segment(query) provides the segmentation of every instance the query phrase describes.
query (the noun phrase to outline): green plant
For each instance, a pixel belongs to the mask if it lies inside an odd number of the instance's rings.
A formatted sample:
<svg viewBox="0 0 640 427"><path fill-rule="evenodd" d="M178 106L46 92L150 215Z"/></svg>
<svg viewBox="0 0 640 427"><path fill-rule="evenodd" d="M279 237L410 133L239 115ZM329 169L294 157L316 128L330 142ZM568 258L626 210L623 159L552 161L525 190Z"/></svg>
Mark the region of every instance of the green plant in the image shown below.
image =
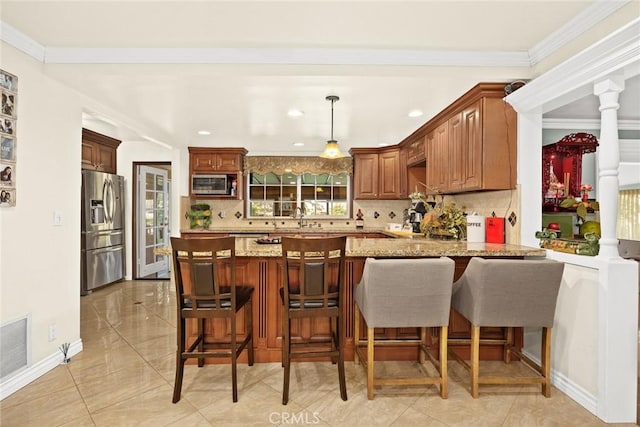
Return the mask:
<svg viewBox="0 0 640 427"><path fill-rule="evenodd" d="M424 229L425 233L434 236L449 236L455 239L461 239L465 237L466 233L466 218L463 213L464 207L458 208L456 204L454 202L440 207L435 208L430 218L425 220Z"/></svg>

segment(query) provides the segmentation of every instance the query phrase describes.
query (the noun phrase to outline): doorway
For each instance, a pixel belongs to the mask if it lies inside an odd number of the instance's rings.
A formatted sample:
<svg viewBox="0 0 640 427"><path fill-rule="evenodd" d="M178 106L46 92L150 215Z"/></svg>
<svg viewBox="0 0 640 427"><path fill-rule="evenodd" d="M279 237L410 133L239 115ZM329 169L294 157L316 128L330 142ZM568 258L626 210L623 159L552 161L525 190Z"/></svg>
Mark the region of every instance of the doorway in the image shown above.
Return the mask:
<svg viewBox="0 0 640 427"><path fill-rule="evenodd" d="M133 231L132 236L133 268L132 275L134 279L170 279L170 260L168 255L162 253L162 249L169 247L170 231L170 209L171 179L171 164L167 162L152 163L144 162L133 162L133 175L135 184L132 204L133 208Z"/></svg>

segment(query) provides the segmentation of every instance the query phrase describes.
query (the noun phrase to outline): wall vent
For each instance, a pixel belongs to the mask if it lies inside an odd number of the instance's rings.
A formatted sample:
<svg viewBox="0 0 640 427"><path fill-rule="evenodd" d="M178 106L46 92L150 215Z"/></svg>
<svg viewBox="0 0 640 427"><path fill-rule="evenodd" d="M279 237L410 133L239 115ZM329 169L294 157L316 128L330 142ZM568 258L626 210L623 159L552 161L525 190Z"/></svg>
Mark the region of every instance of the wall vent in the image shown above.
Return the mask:
<svg viewBox="0 0 640 427"><path fill-rule="evenodd" d="M5 323L0 326L0 379L3 380L18 371L28 366L29 360L29 342L28 337L30 326L30 315L25 316Z"/></svg>

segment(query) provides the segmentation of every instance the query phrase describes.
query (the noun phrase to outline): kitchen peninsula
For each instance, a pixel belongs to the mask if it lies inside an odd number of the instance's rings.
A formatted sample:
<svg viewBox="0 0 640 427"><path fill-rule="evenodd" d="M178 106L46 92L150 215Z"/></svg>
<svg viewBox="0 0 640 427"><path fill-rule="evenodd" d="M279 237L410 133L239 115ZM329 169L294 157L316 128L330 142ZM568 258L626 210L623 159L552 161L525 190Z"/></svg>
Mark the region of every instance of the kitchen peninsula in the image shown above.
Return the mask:
<svg viewBox="0 0 640 427"><path fill-rule="evenodd" d="M360 280L366 258L435 257L450 256L456 263L455 280L461 275L469 261L473 256L508 258L544 257L547 252L543 249L506 244L474 243L451 240L437 240L425 238L377 238L365 237L376 235L372 230L360 233L361 237L350 237L359 234L353 231L347 233L331 230L335 234L348 234L346 253L345 301L346 319L345 332L347 361L353 358L353 331L354 315L353 294L354 288ZM277 362L281 360L281 348L282 308L278 290L282 284L281 246L277 244L260 244L255 237L236 237L236 283L249 285L255 288L253 310L255 358L256 362ZM308 338L326 336L328 332L328 323L304 320L292 329L292 335ZM418 351L412 347L397 347L382 348L375 356L389 360L415 360ZM455 340L470 337L469 323L456 313L452 311L449 329L449 338L454 346ZM392 339L415 338L418 332L416 328L376 329L376 335ZM481 359L502 359L502 346L488 346L481 351ZM503 328L485 328L482 333L483 338L500 339L506 337ZM195 238L213 235L209 230L185 230L182 237ZM217 323L209 333L216 339L223 339L226 334L224 325ZM522 346L522 336L520 332L516 337L516 344ZM463 344L457 349L463 355L468 353ZM437 336L428 336L428 342L437 342ZM305 230L304 235L319 235ZM244 325L239 325L239 332L243 330ZM322 230L327 235L329 230ZM377 236L384 235L378 231Z"/></svg>

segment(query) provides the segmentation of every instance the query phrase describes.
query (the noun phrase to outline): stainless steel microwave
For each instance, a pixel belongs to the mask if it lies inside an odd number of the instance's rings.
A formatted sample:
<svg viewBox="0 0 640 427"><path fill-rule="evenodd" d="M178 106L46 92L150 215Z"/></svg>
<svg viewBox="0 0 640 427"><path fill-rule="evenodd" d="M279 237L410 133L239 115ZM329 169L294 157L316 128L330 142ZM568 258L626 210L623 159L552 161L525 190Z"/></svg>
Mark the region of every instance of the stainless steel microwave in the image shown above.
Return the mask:
<svg viewBox="0 0 640 427"><path fill-rule="evenodd" d="M199 195L226 195L229 191L227 175L197 174L193 174L191 180L191 188L192 194Z"/></svg>

